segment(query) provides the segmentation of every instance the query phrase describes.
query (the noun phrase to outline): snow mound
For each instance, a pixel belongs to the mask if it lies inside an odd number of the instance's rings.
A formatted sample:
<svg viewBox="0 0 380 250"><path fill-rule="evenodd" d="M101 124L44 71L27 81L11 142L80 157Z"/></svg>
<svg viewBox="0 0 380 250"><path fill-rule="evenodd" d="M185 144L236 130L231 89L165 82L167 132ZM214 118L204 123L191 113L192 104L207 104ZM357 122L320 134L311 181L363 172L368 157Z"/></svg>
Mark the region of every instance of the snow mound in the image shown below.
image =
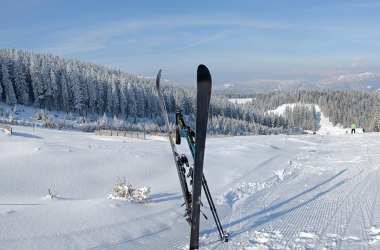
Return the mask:
<svg viewBox="0 0 380 250"><path fill-rule="evenodd" d="M235 187L230 189L224 194L217 197L217 203L220 204L227 204L231 206L236 202L239 200L249 196L254 193L265 188L266 188L266 183L238 183Z"/></svg>
<svg viewBox="0 0 380 250"><path fill-rule="evenodd" d="M375 226L371 227L368 231L368 233L370 237L370 242L371 244L375 244L380 243L380 228L379 228Z"/></svg>
<svg viewBox="0 0 380 250"><path fill-rule="evenodd" d="M300 172L300 164L292 161L287 162L289 167L273 171L273 177L263 182L259 183L252 182L246 183L239 183L233 188L229 189L226 193L221 195L217 197L217 204L226 204L232 207L234 203L251 195L258 191L277 185L283 182L296 177Z"/></svg>
<svg viewBox="0 0 380 250"><path fill-rule="evenodd" d="M281 232L277 230L273 231L258 231L254 230L256 231L247 232L240 236L238 237L246 240L242 240L236 244L236 249L254 250L281 249L286 249L286 244L285 246L286 241L283 240L284 237Z"/></svg>
<svg viewBox="0 0 380 250"><path fill-rule="evenodd" d="M315 233L305 232L301 232L298 234L300 238L311 239L317 239L318 237Z"/></svg>
<svg viewBox="0 0 380 250"><path fill-rule="evenodd" d="M316 234L312 232L304 232L300 231L296 236L290 243L291 249L317 249L316 245L317 245L319 238L320 237Z"/></svg>
<svg viewBox="0 0 380 250"><path fill-rule="evenodd" d="M0 129L0 135L11 135L11 132L8 130L1 128Z"/></svg>

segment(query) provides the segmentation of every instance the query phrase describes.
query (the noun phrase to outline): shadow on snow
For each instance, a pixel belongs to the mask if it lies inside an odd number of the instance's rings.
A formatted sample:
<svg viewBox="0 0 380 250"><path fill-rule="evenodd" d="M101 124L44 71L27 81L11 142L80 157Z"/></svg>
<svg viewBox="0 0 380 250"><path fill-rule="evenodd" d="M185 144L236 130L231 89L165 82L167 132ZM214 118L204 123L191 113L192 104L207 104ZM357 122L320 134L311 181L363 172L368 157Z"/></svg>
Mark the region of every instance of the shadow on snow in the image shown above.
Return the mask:
<svg viewBox="0 0 380 250"><path fill-rule="evenodd" d="M172 200L177 200L182 198L182 195L179 195L175 193L159 193L151 196L151 202L155 203L159 203Z"/></svg>
<svg viewBox="0 0 380 250"><path fill-rule="evenodd" d="M265 214L265 216L259 218L248 228L243 228L237 232L229 232L232 237L253 229L259 226L269 222L289 213L302 207L314 201L337 188L343 184L351 180L353 177L348 179L342 180L326 190L320 192L315 195L311 198L291 208L276 212L273 212L294 200L313 191L322 186L327 184L348 170L346 168L338 173L326 180L298 194L290 198L279 203L275 204L260 211L249 215L224 225L227 230L233 226L241 223L245 221L254 219L254 218ZM202 234L206 233L209 234L216 231L216 229L208 229L201 232Z"/></svg>
<svg viewBox="0 0 380 250"><path fill-rule="evenodd" d="M29 138L36 139L41 139L43 138L35 135L24 133L16 132L12 132L12 136L16 136Z"/></svg>

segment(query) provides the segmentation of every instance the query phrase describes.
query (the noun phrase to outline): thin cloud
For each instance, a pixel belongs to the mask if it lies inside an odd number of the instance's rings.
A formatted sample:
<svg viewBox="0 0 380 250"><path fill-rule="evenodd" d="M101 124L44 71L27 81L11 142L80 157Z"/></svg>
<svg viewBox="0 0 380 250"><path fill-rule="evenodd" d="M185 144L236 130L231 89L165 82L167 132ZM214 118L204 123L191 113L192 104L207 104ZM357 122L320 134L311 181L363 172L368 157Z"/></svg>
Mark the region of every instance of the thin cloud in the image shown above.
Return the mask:
<svg viewBox="0 0 380 250"><path fill-rule="evenodd" d="M222 16L224 17L205 18L187 17L158 17L153 19L133 21L129 20L123 20L100 25L99 26L81 27L74 29L63 30L50 34L50 40L60 41L52 45L41 49L60 55L71 54L92 51L104 48L109 44L114 42L121 44L125 42L131 43L133 40L129 34L137 36L143 36L140 34L158 33L167 34L168 39L161 39L162 43L168 42L171 33L178 33L181 29L194 28L200 27L201 29L214 28L220 29L223 31L215 32L212 36L205 38L198 42L188 41L192 44L183 46L181 48L188 48L218 40L229 34L229 30L238 28L243 29L285 29L291 26L285 23L258 21L253 21ZM141 42L139 39L134 41ZM143 35L147 38L147 35Z"/></svg>
<svg viewBox="0 0 380 250"><path fill-rule="evenodd" d="M356 69L361 68L362 68L364 59L364 57L360 56L358 58L357 56L354 60L354 62L352 66L352 67Z"/></svg>
<svg viewBox="0 0 380 250"><path fill-rule="evenodd" d="M216 42L225 38L231 33L229 30L225 30L227 31L218 32L211 35L206 36L199 38L198 36L198 40L200 40L195 42L190 42L190 43L184 46L182 46L166 51L165 51L160 54L175 53L180 52L188 49L191 48L202 45L207 44L214 42ZM193 39L190 40L194 40L194 37Z"/></svg>

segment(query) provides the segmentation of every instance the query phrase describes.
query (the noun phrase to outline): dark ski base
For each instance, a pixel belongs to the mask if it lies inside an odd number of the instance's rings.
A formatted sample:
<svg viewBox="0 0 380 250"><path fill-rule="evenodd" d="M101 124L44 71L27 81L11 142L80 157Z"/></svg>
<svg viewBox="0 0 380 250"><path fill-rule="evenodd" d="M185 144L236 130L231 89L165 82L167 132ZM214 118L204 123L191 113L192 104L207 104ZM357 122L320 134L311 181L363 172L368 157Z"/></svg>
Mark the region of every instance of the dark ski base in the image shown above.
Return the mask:
<svg viewBox="0 0 380 250"><path fill-rule="evenodd" d="M190 249L199 249L199 235L200 217L201 195L203 175L203 168L205 145L208 117L208 113L210 101L212 84L211 75L207 67L203 65L199 65L197 71L197 102L196 125L196 132L195 141L196 141L194 157L194 164L192 200L192 212L191 217L192 221L190 237Z"/></svg>

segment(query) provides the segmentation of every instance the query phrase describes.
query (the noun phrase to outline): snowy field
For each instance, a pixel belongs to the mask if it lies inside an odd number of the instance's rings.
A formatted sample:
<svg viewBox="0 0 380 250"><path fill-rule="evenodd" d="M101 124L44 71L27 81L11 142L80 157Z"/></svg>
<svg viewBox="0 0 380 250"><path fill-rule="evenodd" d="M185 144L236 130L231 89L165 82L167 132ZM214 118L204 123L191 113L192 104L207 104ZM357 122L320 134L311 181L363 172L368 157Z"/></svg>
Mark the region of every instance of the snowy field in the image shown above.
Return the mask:
<svg viewBox="0 0 380 250"><path fill-rule="evenodd" d="M169 143L162 139L141 140L117 137L98 137L93 134L14 126L12 135L0 131L0 249L186 249L189 241L189 227L183 216L184 212L183 201ZM223 225L230 234L230 243L220 243L209 209L205 205L202 209L210 220L201 219L201 249L380 249L380 133L348 134L337 135L327 134L287 136L258 136L214 138L207 139L204 170ZM107 199L118 177L124 177L134 186L151 186L151 203L142 205L134 202ZM190 156L187 146L183 144L177 150ZM48 189L58 195L53 200L48 196Z"/></svg>

